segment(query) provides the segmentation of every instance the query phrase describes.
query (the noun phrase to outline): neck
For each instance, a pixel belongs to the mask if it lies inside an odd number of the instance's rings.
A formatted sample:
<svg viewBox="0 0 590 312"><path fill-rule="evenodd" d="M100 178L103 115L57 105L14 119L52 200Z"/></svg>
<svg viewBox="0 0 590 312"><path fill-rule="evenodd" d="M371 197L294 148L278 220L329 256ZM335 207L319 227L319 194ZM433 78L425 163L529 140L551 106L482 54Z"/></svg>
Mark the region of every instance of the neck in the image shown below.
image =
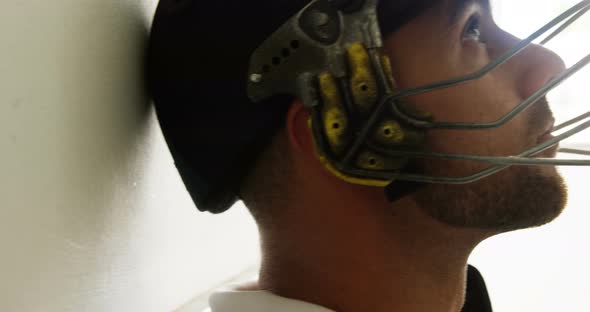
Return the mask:
<svg viewBox="0 0 590 312"><path fill-rule="evenodd" d="M367 208L367 198L360 200L357 207L353 197L343 199L343 203L332 203L336 209L326 209L327 202L315 204L306 203L295 211L301 212L291 216L287 226L277 227L267 232L262 230L263 261L260 274L260 287L282 296L318 304L339 312L366 311L410 311L460 311L464 301L465 291L467 259L478 241L471 235L447 227L426 216L410 201L403 199L386 211Z"/></svg>

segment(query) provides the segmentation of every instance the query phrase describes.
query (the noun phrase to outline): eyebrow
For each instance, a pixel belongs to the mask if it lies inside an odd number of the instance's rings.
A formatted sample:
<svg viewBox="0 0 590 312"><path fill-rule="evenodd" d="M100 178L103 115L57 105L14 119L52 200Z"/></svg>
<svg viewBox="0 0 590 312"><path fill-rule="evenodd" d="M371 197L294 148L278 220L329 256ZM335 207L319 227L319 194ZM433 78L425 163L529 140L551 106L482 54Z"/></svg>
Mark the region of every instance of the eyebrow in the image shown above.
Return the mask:
<svg viewBox="0 0 590 312"><path fill-rule="evenodd" d="M485 9L491 11L490 0L451 0L450 6L449 15L451 25L454 25L457 21L461 14L469 5L473 4L478 3Z"/></svg>

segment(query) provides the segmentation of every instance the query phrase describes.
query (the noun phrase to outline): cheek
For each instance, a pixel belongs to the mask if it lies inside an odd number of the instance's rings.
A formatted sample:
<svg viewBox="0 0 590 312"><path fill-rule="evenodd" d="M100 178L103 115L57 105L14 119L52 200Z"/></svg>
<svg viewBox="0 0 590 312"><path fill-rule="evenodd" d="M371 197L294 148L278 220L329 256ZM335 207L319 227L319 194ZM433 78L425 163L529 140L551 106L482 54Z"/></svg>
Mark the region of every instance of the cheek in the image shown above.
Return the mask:
<svg viewBox="0 0 590 312"><path fill-rule="evenodd" d="M511 111L521 100L516 86L510 78L510 72L500 68L479 80L446 89L439 90L406 99L420 110L431 113L435 116L435 121L477 123L496 121ZM464 62L464 57L458 58L452 53L453 49L441 43L436 47L428 47L423 40L411 46L399 44L397 49L386 49L392 60L392 69L401 90L462 76L473 72L489 62L486 54L476 58L470 58L474 61L468 64ZM501 156L513 155L522 151L531 144L527 134L527 120L522 113L507 124L495 129L464 131L437 130L428 132L427 149L435 152ZM473 162L457 161L457 166L470 167L488 166ZM449 163L454 163L447 161L428 163L443 168Z"/></svg>
<svg viewBox="0 0 590 312"><path fill-rule="evenodd" d="M488 156L511 156L520 154L529 144L524 133L521 131L522 127L516 120L498 128L486 130L434 130L428 132L425 149L428 151L449 154L458 154ZM424 158L419 160L417 164L419 168L424 168L426 172L436 175L449 176L453 176L457 177L470 175L493 166L486 163L462 160L445 160Z"/></svg>
<svg viewBox="0 0 590 312"><path fill-rule="evenodd" d="M401 31L385 42L385 52L389 57L391 61L392 69L397 85L400 90L405 90L456 77L457 71L456 57L451 54L452 50L449 42L438 40L427 36L432 32L425 33L406 31ZM413 44L406 44L411 41Z"/></svg>
<svg viewBox="0 0 590 312"><path fill-rule="evenodd" d="M431 92L414 97L408 100L416 107L421 110L432 113L438 122L488 123L496 121L504 116L512 110L520 101L518 94L514 88L509 88L505 83L490 76L477 81Z"/></svg>
<svg viewBox="0 0 590 312"><path fill-rule="evenodd" d="M476 82L430 93L415 97L411 101L417 108L432 113L435 117L435 121L442 122L460 122L471 123L492 122L498 120L512 110L521 101L514 90L513 92L493 77L487 77ZM462 153L476 155L485 155L504 156L518 154L526 147L530 145L530 139L527 131L528 125L525 113L518 115L508 123L498 128L481 130L433 130L428 133L428 148L433 151L448 153Z"/></svg>

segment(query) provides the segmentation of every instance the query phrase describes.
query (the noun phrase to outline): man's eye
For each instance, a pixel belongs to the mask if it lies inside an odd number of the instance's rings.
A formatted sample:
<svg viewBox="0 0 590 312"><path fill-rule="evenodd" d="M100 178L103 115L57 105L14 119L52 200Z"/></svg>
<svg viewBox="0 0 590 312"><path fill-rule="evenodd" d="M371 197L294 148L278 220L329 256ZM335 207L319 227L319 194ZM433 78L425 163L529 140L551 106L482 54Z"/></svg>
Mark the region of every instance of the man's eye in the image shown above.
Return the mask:
<svg viewBox="0 0 590 312"><path fill-rule="evenodd" d="M476 15L472 16L472 18L471 16L466 25L463 33L462 40L471 40L483 43L480 27L480 17Z"/></svg>

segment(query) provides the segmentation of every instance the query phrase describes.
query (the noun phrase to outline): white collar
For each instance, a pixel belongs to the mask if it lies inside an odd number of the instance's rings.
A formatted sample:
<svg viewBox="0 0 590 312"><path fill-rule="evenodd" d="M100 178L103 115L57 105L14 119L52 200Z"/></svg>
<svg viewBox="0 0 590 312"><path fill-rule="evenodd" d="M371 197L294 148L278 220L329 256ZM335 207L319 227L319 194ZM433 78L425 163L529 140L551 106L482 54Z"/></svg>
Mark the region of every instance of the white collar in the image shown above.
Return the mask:
<svg viewBox="0 0 590 312"><path fill-rule="evenodd" d="M281 297L270 292L262 290L246 291L240 291L229 288L227 289L221 289L213 293L209 298L209 302L212 312L301 312L334 312L334 311L314 304L287 298Z"/></svg>

